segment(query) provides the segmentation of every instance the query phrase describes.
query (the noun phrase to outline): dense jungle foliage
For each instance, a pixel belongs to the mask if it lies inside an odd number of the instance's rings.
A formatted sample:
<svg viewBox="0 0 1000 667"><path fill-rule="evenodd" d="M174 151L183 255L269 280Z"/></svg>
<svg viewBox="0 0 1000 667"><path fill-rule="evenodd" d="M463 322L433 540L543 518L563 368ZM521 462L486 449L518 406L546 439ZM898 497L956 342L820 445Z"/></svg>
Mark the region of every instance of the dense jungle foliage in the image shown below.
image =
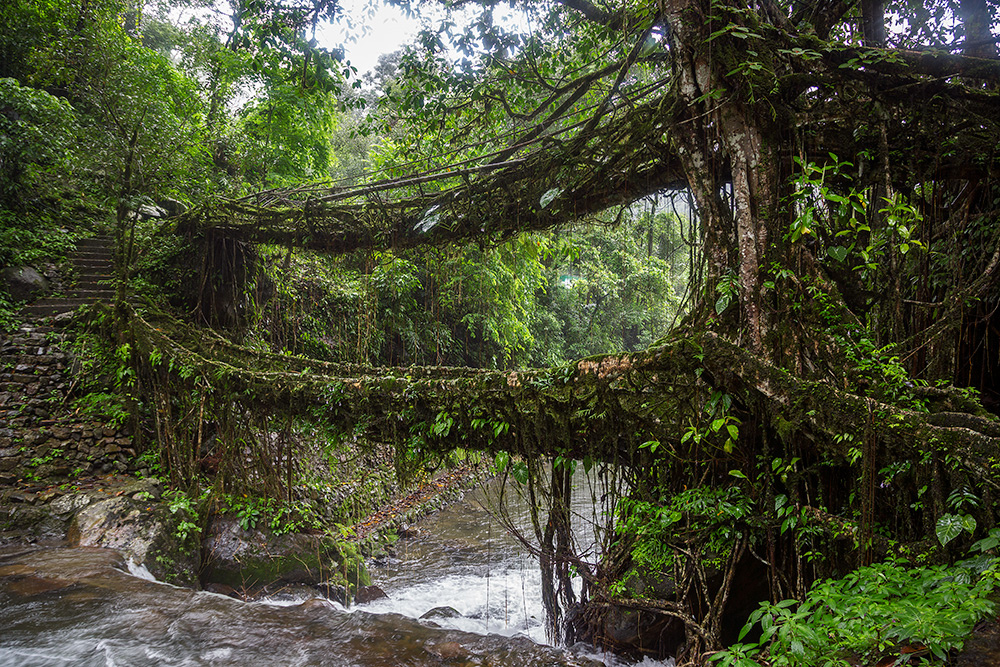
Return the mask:
<svg viewBox="0 0 1000 667"><path fill-rule="evenodd" d="M107 338L122 411L151 423L148 451L174 483L188 489L247 490L290 504L307 456L292 455L291 432L337 443L360 440L393 448L397 470L415 472L451 459L455 449L487 452L536 507L534 536L524 536L540 556L552 634L641 655L676 655L680 663L834 665L943 664L955 657L977 621L996 618L1000 427L991 412L1000 397L997 269L1000 147L1000 67L995 0L751 2L713 0L402 3L413 11L434 10L415 42L362 77L323 36L326 22L350 19L336 0L140 4L105 0L10 0L0 12L0 261L5 267L60 262L78 237L103 230L116 241L118 300ZM599 472L607 514L599 519L599 553L577 553L567 508L575 466ZM135 214L170 201L190 209L174 219ZM17 305L0 293L0 325L14 325ZM210 426L218 450L202 451L203 433Z"/></svg>
<svg viewBox="0 0 1000 667"><path fill-rule="evenodd" d="M399 53L385 57L381 77L366 89L336 49L324 49L303 41L297 30L312 30L337 14L335 2L307 11L297 6L229 7L223 21L199 5L76 4L23 2L4 7L3 55L2 244L5 267L64 257L75 237L97 231L138 234L128 262L133 288L142 296L189 310L199 295L186 292L175 259L192 249L157 235L158 220L125 220L131 212L171 197L189 204L214 196L234 197L269 187L324 179L343 184L379 175L411 146L396 146L403 130L371 129L377 118L358 108L377 103L399 76ZM685 289L688 259L679 219L666 204L649 204L621 219L596 219L583 226L479 247L412 252L384 250L337 258L268 246L261 249L258 297L242 325L259 333L253 343L277 351L386 365L410 363L495 366L544 365L599 352L640 348L660 336L676 313ZM10 326L16 305L5 296L0 316Z"/></svg>

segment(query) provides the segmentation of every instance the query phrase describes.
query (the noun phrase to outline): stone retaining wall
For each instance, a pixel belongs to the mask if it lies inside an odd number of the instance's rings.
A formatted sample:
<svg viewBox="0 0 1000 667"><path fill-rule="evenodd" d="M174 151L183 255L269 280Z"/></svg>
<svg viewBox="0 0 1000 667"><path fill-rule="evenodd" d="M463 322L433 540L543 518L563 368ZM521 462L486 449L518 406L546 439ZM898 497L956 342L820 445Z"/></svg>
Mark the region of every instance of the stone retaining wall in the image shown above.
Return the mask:
<svg viewBox="0 0 1000 667"><path fill-rule="evenodd" d="M53 327L25 325L12 335L0 338L0 484L9 485L21 481L30 482L62 480L103 473L128 472L135 466L135 453L131 436L127 430L88 420L73 412L70 399L71 391L78 378L79 366L69 349L70 335Z"/></svg>

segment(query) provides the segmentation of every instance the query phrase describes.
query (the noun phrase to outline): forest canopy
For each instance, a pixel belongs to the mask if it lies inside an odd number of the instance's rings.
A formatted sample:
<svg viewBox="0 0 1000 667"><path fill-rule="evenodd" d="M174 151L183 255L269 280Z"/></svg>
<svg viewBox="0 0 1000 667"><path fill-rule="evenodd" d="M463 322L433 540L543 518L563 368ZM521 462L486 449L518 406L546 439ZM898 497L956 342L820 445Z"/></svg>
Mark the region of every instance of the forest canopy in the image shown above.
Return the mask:
<svg viewBox="0 0 1000 667"><path fill-rule="evenodd" d="M401 461L439 454L444 436L507 458L498 468L544 496L548 512L535 520L553 631L638 653L741 664L783 651L789 664L815 664L817 654L872 664L897 658L912 645L943 661L969 631L931 639L903 623L886 639L803 630L865 576L905 579L934 598L958 571L984 600L995 572L988 559L969 566L967 556L996 553L1000 379L998 307L1000 116L997 3L992 0L909 2L671 0L400 3L417 14L432 5L438 19L366 78L344 61L338 45L320 43L323 23L345 17L333 0L149 4L13 0L0 9L0 194L5 263L20 264L63 250L77 232L61 222L88 218L114 232L118 253L119 315L133 293L196 324L218 328L236 344L185 343L187 360L224 348L248 365L215 365L211 382L237 381L239 410L284 410L308 392L254 373L276 359L296 370L303 354L315 359L316 386L339 397L336 427L356 436L395 439ZM599 451L621 481L600 558L576 555L568 530L569 452ZM169 402L192 385L138 358L136 388ZM463 409L461 396L494 397L497 413L488 438L481 413ZM185 204L174 217L138 216L136 210L169 201ZM365 377L338 376L319 362L363 364ZM614 634L625 614L639 615L637 638ZM421 369L411 365L504 368L509 376L461 370ZM749 613L758 643L738 631ZM586 582L579 596L568 581L572 570Z"/></svg>

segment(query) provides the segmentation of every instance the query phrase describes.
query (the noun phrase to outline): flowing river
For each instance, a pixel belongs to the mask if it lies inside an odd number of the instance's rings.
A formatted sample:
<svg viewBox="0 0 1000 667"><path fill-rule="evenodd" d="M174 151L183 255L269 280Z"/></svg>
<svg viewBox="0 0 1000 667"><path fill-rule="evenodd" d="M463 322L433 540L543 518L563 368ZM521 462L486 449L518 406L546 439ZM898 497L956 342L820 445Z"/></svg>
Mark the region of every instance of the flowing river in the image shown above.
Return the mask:
<svg viewBox="0 0 1000 667"><path fill-rule="evenodd" d="M481 490L419 522L412 536L396 542L394 558L372 567L372 578L389 597L348 609L321 599L247 603L210 593L189 591L131 574L116 552L99 549L8 547L0 550L0 665L46 666L51 665L276 665L389 666L397 665L534 666L625 664L590 647L557 648L546 645L538 563L483 508ZM526 507L515 505L510 514L515 524L528 525ZM592 512L585 499L576 509L580 518ZM670 665L646 660L645 665Z"/></svg>

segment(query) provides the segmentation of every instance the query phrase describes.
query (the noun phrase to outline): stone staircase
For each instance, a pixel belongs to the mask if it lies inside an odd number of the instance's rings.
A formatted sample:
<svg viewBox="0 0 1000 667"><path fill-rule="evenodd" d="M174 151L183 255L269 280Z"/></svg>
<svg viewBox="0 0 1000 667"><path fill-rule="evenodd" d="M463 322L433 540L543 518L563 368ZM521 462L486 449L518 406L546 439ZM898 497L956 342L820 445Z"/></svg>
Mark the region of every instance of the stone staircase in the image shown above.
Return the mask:
<svg viewBox="0 0 1000 667"><path fill-rule="evenodd" d="M84 304L113 301L113 252L111 238L97 237L80 240L70 259L74 268L64 295L47 297L26 305L20 310L25 322L18 330L5 335L0 331L0 485L48 484L53 480L79 479L87 475L128 471L134 465L135 454L129 429L109 425L74 408L74 386L79 380L79 363L72 353L72 333L61 326Z"/></svg>
<svg viewBox="0 0 1000 667"><path fill-rule="evenodd" d="M31 319L53 316L73 311L82 305L102 301L111 302L115 293L112 286L113 270L113 249L112 240L106 236L79 240L75 251L70 258L74 268L75 282L68 290L68 295L57 297L47 297L26 305L21 309L21 314Z"/></svg>

